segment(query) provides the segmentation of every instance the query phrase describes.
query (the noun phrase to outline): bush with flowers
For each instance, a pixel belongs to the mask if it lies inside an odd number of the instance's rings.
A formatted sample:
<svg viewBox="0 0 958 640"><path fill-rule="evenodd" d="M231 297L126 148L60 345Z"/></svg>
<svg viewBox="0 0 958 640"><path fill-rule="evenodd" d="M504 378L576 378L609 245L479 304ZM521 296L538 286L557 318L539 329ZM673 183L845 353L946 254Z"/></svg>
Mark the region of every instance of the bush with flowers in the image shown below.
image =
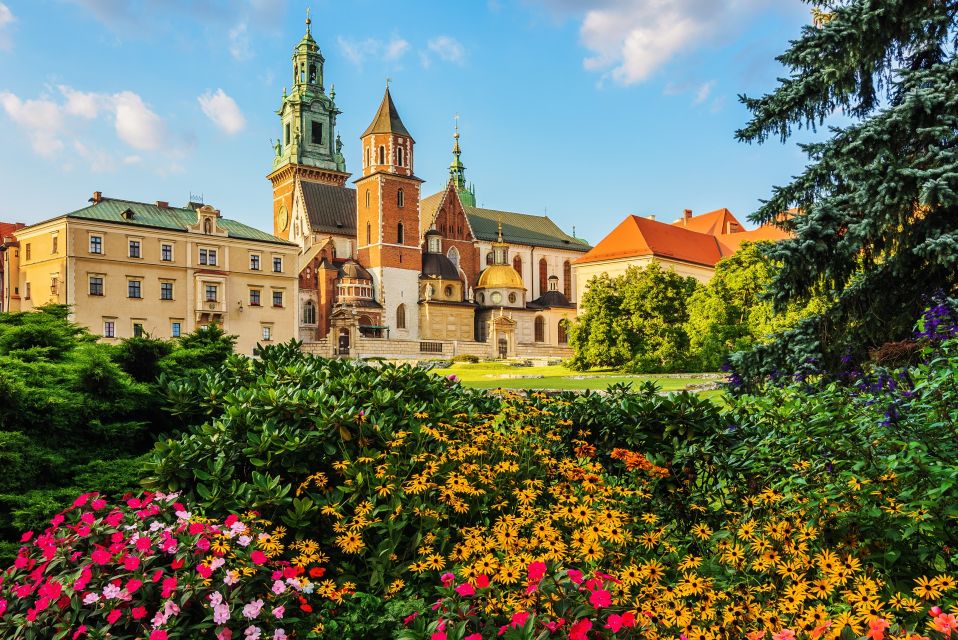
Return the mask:
<svg viewBox="0 0 958 640"><path fill-rule="evenodd" d="M304 615L310 608L306 599L316 588L304 571L278 559L284 548L284 532L251 513L215 521L191 513L176 494L147 493L113 504L97 494L84 494L51 520L50 527L41 533L25 532L14 564L0 575L0 638L72 640L104 638L150 640L201 638L260 640L306 637L313 625Z"/></svg>

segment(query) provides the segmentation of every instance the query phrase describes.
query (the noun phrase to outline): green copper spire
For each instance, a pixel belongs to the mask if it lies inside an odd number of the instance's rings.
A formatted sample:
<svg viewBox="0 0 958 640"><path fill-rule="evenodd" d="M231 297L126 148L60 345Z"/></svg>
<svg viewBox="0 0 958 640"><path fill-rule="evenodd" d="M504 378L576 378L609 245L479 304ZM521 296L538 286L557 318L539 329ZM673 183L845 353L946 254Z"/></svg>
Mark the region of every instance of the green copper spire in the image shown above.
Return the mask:
<svg viewBox="0 0 958 640"><path fill-rule="evenodd" d="M459 132L458 123L459 115L455 117L456 122L454 135L453 160L450 165L450 180L455 186L459 195L461 203L465 206L476 207L476 202L474 188L470 189L467 185L465 178L465 166L461 160L461 150L459 140L460 136Z"/></svg>
<svg viewBox="0 0 958 640"><path fill-rule="evenodd" d="M294 48L292 57L293 73L293 87L287 96L285 87L281 106L277 113L281 119L281 137L273 163L274 170L286 164L296 164L345 173L345 161L336 145L336 118L340 113L334 102L334 94L326 95L324 88L324 58L311 33L311 18L307 9L306 33Z"/></svg>

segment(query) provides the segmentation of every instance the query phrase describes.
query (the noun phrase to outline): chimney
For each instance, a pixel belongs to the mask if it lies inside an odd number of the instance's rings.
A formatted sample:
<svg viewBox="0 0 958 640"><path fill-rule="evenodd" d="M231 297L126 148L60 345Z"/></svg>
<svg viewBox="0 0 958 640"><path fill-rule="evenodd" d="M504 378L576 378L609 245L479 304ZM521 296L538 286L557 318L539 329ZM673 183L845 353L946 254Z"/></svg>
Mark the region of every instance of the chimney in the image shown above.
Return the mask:
<svg viewBox="0 0 958 640"><path fill-rule="evenodd" d="M156 201L156 206L163 209L168 209L169 205L168 201Z"/></svg>
<svg viewBox="0 0 958 640"><path fill-rule="evenodd" d="M732 232L732 222L730 221L726 221L726 235L730 235Z"/></svg>
<svg viewBox="0 0 958 640"><path fill-rule="evenodd" d="M95 204L96 204L102 201L102 192L100 191L94 191L92 197L89 201Z"/></svg>
<svg viewBox="0 0 958 640"><path fill-rule="evenodd" d="M690 209L684 209L683 216L683 226L687 226L688 221L692 218L692 210Z"/></svg>
<svg viewBox="0 0 958 640"><path fill-rule="evenodd" d="M654 221L656 220L656 218L655 214L651 214L653 215L649 215L648 218L649 220Z"/></svg>

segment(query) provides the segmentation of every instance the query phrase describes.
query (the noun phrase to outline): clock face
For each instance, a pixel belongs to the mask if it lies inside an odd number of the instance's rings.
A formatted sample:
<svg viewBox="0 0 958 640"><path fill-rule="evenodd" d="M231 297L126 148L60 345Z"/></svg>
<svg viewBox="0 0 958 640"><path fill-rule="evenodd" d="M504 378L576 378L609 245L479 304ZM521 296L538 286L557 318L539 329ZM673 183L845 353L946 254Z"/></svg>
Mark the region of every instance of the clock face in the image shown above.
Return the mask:
<svg viewBox="0 0 958 640"><path fill-rule="evenodd" d="M278 221L280 230L284 231L288 229L289 223L289 215L285 205L281 205L278 214Z"/></svg>

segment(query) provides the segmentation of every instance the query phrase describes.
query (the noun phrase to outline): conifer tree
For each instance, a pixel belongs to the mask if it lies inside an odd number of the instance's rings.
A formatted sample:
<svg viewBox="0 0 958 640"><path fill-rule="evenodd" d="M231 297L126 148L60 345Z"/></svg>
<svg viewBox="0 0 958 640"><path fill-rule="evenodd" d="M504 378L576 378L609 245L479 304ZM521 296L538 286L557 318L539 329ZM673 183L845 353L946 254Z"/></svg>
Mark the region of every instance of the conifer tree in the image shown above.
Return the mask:
<svg viewBox="0 0 958 640"><path fill-rule="evenodd" d="M804 321L774 344L736 355L733 361L740 372L753 375L812 367L835 367L842 355L908 336L917 317L935 292L953 293L958 282L958 63L956 52L958 0L808 0L814 20L778 59L789 72L772 92L760 98L741 97L753 117L736 135L740 141L761 143L772 137L786 141L796 129L816 129L834 117L841 125L830 126L827 140L802 146L811 162L789 185L775 188L770 199L751 217L754 222L779 224L794 232L795 238L776 244L769 256L783 265L772 286L778 308L822 294L833 302L826 311ZM783 220L782 211L794 211Z"/></svg>

